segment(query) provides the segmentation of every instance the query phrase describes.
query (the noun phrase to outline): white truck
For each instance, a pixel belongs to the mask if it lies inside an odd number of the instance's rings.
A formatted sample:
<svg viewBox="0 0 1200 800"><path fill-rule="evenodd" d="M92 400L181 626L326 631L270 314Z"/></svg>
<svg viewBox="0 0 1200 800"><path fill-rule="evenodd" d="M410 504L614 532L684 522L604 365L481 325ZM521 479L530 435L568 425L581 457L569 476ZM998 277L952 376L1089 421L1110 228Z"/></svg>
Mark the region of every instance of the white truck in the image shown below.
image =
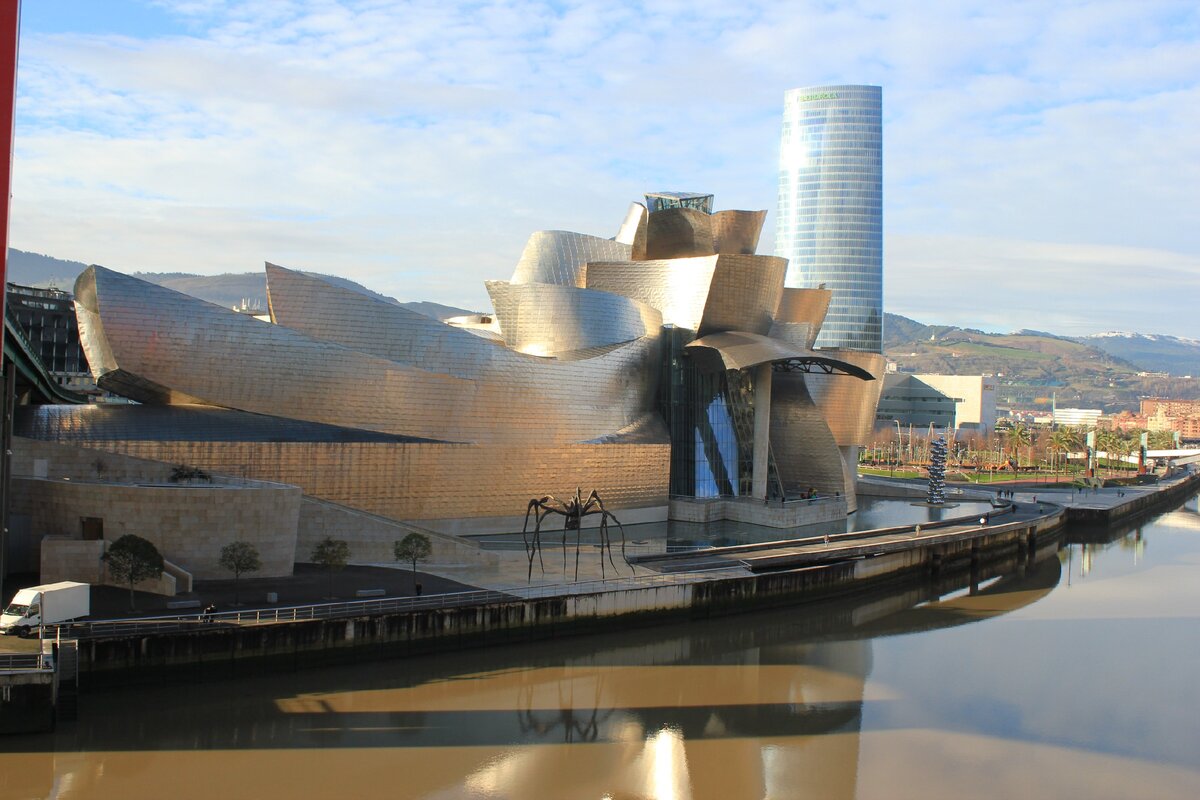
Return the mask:
<svg viewBox="0 0 1200 800"><path fill-rule="evenodd" d="M31 587L17 591L10 604L0 615L0 633L26 635L40 625L60 623L86 616L90 613L90 584L67 581Z"/></svg>

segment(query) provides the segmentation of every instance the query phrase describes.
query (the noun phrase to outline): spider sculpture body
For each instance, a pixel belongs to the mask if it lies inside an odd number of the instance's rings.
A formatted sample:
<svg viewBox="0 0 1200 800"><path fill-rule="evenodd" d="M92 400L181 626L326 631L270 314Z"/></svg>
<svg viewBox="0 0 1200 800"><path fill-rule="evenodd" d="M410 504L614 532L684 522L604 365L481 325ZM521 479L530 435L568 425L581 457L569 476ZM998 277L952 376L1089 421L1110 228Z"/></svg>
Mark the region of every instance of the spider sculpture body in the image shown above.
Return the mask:
<svg viewBox="0 0 1200 800"><path fill-rule="evenodd" d="M584 500L581 489L577 489L574 497L564 502L550 495L529 500L522 533L529 563L528 577L531 581L533 563L536 556L544 573L545 568L542 552L541 528L544 520L552 514L565 517L562 538L564 572L567 567L567 539L569 531L574 530L576 534L575 551L575 580L578 580L582 521L583 517L592 514L601 514L599 530L600 536L600 563L603 577L605 573L605 555L615 571L616 567L612 557L612 547L608 524L610 519L621 532L621 557L628 563L625 551L625 537L623 528L615 516L606 510L600 497L594 489ZM528 527L531 515L533 515L534 528L530 539Z"/></svg>

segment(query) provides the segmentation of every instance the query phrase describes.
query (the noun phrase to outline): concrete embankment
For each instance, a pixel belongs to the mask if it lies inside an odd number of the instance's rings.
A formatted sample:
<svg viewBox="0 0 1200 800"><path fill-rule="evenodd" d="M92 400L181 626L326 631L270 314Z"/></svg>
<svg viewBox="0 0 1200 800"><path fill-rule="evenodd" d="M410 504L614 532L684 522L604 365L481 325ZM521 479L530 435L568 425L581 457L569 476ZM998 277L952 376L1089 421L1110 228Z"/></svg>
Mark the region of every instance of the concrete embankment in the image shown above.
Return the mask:
<svg viewBox="0 0 1200 800"><path fill-rule="evenodd" d="M1140 491L1132 488L1111 504L1095 504L1079 503L1068 505L1068 522L1084 524L1108 524L1137 515L1157 511L1171 504L1182 502L1200 489L1200 472L1193 472L1182 477L1157 485L1153 491Z"/></svg>
<svg viewBox="0 0 1200 800"><path fill-rule="evenodd" d="M697 575L680 576L678 581L586 594L579 594L369 616L247 626L217 624L182 633L85 640L80 643L81 670L86 686L221 677L379 657L392 657L448 649L477 648L610 629L750 611L942 576L952 570L969 570L994 559L1026 561L1055 552L1053 544L1064 521L1061 508L1050 514L966 532L925 536L869 558L857 553L832 563L710 579Z"/></svg>
<svg viewBox="0 0 1200 800"><path fill-rule="evenodd" d="M76 711L76 663L74 643L64 643L62 647L46 640L37 651L0 655L0 734L52 731L58 720L74 719Z"/></svg>

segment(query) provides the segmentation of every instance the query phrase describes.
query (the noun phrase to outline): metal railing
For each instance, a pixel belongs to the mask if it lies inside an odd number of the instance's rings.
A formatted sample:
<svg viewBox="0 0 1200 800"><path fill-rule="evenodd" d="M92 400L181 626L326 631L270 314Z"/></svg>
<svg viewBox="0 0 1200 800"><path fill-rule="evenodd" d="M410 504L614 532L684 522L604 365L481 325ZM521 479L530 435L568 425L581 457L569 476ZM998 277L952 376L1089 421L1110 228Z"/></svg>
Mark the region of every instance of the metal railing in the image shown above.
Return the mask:
<svg viewBox="0 0 1200 800"><path fill-rule="evenodd" d="M895 535L910 534L916 531L926 532L930 530L972 524L980 517L976 513L942 520L930 521L911 525L816 535L798 538L751 543L713 548L714 554L726 555L801 546L842 542L853 540L864 540ZM1011 502L1005 501L1003 505L991 508L985 514L989 522L992 518L1006 514L1015 513L1015 507ZM644 563L670 559L671 554L656 554L635 557L635 563Z"/></svg>
<svg viewBox="0 0 1200 800"><path fill-rule="evenodd" d="M741 571L735 564L721 567L676 574L633 575L558 584L531 585L503 590L480 590L411 597L398 597L213 613L83 621L47 627L47 637L52 633L63 638L86 639L118 637L212 629L222 626L249 626L365 616L497 604L526 600L642 589L656 586L689 584L713 579L718 572Z"/></svg>
<svg viewBox="0 0 1200 800"><path fill-rule="evenodd" d="M46 627L46 636L81 639L116 637L210 629L217 626L247 626L296 622L496 604L525 600L643 589L661 586L695 583L716 579L720 573L741 574L743 567L738 562L682 572L622 576L556 584L533 584L501 590L479 590L412 597L395 597L211 613L86 621ZM866 531L857 531L787 540L703 549L728 554L781 547L869 538L914 531L912 525ZM922 531L967 524L974 519L974 515L920 524ZM991 509L988 519L1014 512L1010 502L1004 507ZM640 557L640 562L669 556L662 553Z"/></svg>
<svg viewBox="0 0 1200 800"><path fill-rule="evenodd" d="M0 654L0 671L23 671L52 669L52 659L47 655L40 653L21 653L17 654Z"/></svg>

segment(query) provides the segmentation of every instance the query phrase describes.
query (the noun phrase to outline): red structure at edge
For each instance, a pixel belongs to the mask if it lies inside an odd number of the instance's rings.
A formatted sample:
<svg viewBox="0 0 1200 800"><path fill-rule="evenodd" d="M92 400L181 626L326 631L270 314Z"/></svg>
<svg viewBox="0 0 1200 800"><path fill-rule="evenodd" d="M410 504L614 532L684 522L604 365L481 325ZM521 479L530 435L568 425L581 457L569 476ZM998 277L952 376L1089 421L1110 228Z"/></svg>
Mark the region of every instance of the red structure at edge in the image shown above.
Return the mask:
<svg viewBox="0 0 1200 800"><path fill-rule="evenodd" d="M0 287L5 286L7 281L8 239L14 130L20 8L20 0L0 0L0 187L3 191L3 201L0 205ZM5 291L0 290L0 319L4 318ZM0 353L0 364L3 357Z"/></svg>

